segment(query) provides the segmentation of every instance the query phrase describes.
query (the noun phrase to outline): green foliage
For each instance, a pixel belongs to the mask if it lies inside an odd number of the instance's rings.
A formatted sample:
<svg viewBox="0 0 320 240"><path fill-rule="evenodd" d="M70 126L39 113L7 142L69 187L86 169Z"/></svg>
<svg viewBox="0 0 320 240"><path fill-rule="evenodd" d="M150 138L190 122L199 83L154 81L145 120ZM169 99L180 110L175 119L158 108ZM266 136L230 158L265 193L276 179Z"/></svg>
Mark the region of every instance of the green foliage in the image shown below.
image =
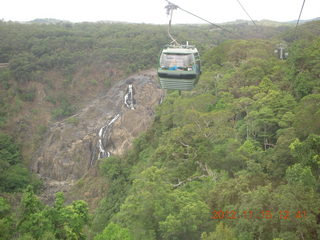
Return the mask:
<svg viewBox="0 0 320 240"><path fill-rule="evenodd" d="M304 139L305 138L310 134L314 133L315 134L320 134L320 95L318 94L311 94L301 99L301 100L296 110L296 116L294 120L293 125L299 137Z"/></svg>
<svg viewBox="0 0 320 240"><path fill-rule="evenodd" d="M299 184L305 187L308 187L315 188L316 180L311 171L311 168L309 167L302 167L299 163L292 166L291 166L287 169L286 176L288 183L294 185Z"/></svg>
<svg viewBox="0 0 320 240"><path fill-rule="evenodd" d="M66 98L63 97L59 99L59 104L57 108L53 109L52 114L53 118L58 120L69 116L75 113L75 107L70 104L69 100Z"/></svg>
<svg viewBox="0 0 320 240"><path fill-rule="evenodd" d="M272 36L285 28L259 27L260 31L253 27L240 24L227 27L251 40L227 40L221 31L213 31L209 26L175 26L174 35L183 40L193 39L202 53L203 73L198 85L192 92L185 92L180 96L174 92L168 92L165 100L158 108L153 126L135 141L133 149L124 156L107 158L99 161L100 172L105 178L109 188L94 217L92 227L96 240L105 239L207 239L249 240L258 239L318 239L320 210L319 179L320 170L319 81L319 21L300 26L302 33L296 42L290 32L285 37L290 43L288 60L279 60L273 54L278 40L261 40L259 36ZM32 101L35 97L35 89L22 87L33 81L38 81L51 91L47 96L48 105L52 104L52 115L57 121L75 113L74 88L82 90L76 70L89 71L89 64L105 69L106 65L118 66L103 80L91 75L88 82L94 89L102 83L109 86L114 78L113 73L129 74L156 65L159 51L166 42L165 27L134 24L87 24L25 25L0 22L0 59L10 63L9 69L0 70L0 126L23 107L23 101ZM83 228L89 221L87 204L83 201L77 201L65 206L63 194L57 194L53 207L43 205L33 193L31 188L27 188L22 198L19 219L13 219L7 203L0 198L0 236L6 239L85 239ZM1 191L17 191L22 189L30 182L26 169L22 167L19 149L9 137L0 134ZM235 211L237 215L252 212L253 217L210 219L210 211ZM55 83L48 77L61 74L61 82ZM288 219L281 219L277 214L289 211ZM71 117L66 122L77 125L76 119ZM62 88L62 93L53 94Z"/></svg>
<svg viewBox="0 0 320 240"><path fill-rule="evenodd" d="M172 191L170 185L167 183L164 169L159 169L152 167L142 172L139 178L134 181L132 188L125 202L121 207L120 211L116 216L116 220L126 226L130 231L135 239L157 239L161 237L164 239L194 239L199 237L207 222L209 210L207 205L195 194L190 193L178 190Z"/></svg>
<svg viewBox="0 0 320 240"><path fill-rule="evenodd" d="M22 164L22 159L19 146L15 144L12 138L7 135L0 133L0 192L15 192L23 190L28 184L32 184L35 186L39 186L39 181L35 177L31 175L27 168Z"/></svg>
<svg viewBox="0 0 320 240"><path fill-rule="evenodd" d="M318 176L319 175L320 167L320 136L318 135L312 134L308 136L308 137L305 141L301 142L299 139L295 139L290 145L291 154L295 157L296 160L302 164L302 166L308 166L314 175L314 176Z"/></svg>
<svg viewBox="0 0 320 240"><path fill-rule="evenodd" d="M10 84L9 82L11 78L11 73L9 69L0 69L0 87L6 90L8 90L10 88Z"/></svg>
<svg viewBox="0 0 320 240"><path fill-rule="evenodd" d="M176 190L171 194L172 198L171 203L174 206L170 213L165 220L160 222L160 228L163 239L198 239L200 235L201 231L207 227L207 222L209 209L206 203L201 200L197 194L193 194L188 192Z"/></svg>
<svg viewBox="0 0 320 240"><path fill-rule="evenodd" d="M130 164L122 158L112 156L106 159L103 159L100 165L101 172L105 175L110 183L108 188L107 197L102 200L99 207L96 215L93 221L93 229L97 232L102 231L108 224L111 219L120 209L121 204L124 202L129 186L129 174Z"/></svg>
<svg viewBox="0 0 320 240"><path fill-rule="evenodd" d="M21 202L22 214L24 217L28 217L30 215L40 211L43 207L43 206L40 201L35 195L31 186L29 186L25 189Z"/></svg>
<svg viewBox="0 0 320 240"><path fill-rule="evenodd" d="M127 228L134 239L239 239L243 240L264 239L269 240L278 238L283 239L316 239L318 232L317 218L320 214L318 204L320 197L317 191L319 186L319 164L317 115L319 108L317 101L317 94L310 94L301 99L297 98L295 86L290 79L292 75L291 60L287 62L274 59L272 42L259 40L245 40L241 41L228 41L207 52L203 57L204 73L196 89L179 97L175 92L168 93L165 100L158 109L153 127L137 140L131 153L121 158L111 158L101 164L105 174L114 183L125 176L134 181L125 181L126 191L110 191L101 205L110 209L111 202L106 199L118 199L121 192L121 206L113 209L113 214L109 211L108 218L122 227ZM215 223L210 222L208 214L211 210L234 211L240 216L244 212L255 214L253 218L222 219ZM290 211L290 219L279 219L278 213L282 211ZM302 211L310 212L303 217Z"/></svg>
<svg viewBox="0 0 320 240"><path fill-rule="evenodd" d="M35 56L30 53L26 52L24 52L13 56L10 61L10 69L12 73L16 80L20 82L24 82L32 80L32 72L36 70L37 70L37 66L36 62L37 60Z"/></svg>
<svg viewBox="0 0 320 240"><path fill-rule="evenodd" d="M134 181L131 194L126 199L122 206L117 219L130 228L130 231L135 239L155 239L159 228L159 222L165 218L171 209L167 202L169 196L170 186L166 183L163 169L157 169L156 167L152 167L145 170L138 179Z"/></svg>
<svg viewBox="0 0 320 240"><path fill-rule="evenodd" d="M21 203L21 218L18 225L18 230L23 240L27 236L31 237L34 239L64 239L68 240L75 239L84 239L83 228L89 221L88 211L88 207L87 203L81 200L72 202L70 205L64 206L64 197L62 193L57 193L54 206L50 207L43 205L40 201L34 194L31 187L28 187L23 196Z"/></svg>
<svg viewBox="0 0 320 240"><path fill-rule="evenodd" d="M130 234L128 230L129 229L123 228L117 224L116 224L112 222L108 224L108 225L103 231L103 232L98 235L93 239L96 240L131 240L133 239Z"/></svg>
<svg viewBox="0 0 320 240"><path fill-rule="evenodd" d="M6 161L8 164L13 165L18 163L21 162L21 156L19 147L13 142L12 138L7 135L4 134L0 134L0 158L2 161Z"/></svg>
<svg viewBox="0 0 320 240"><path fill-rule="evenodd" d="M9 215L10 213L10 206L4 198L0 197L0 239L10 239L10 238L12 234L13 226L13 222Z"/></svg>
<svg viewBox="0 0 320 240"><path fill-rule="evenodd" d="M236 240L235 234L233 230L224 224L223 223L219 223L216 228L216 231L209 234L205 233L202 234L201 239L202 240Z"/></svg>
<svg viewBox="0 0 320 240"><path fill-rule="evenodd" d="M0 197L0 216L1 218L5 216L9 213L10 207L10 206L6 201L4 198Z"/></svg>
<svg viewBox="0 0 320 240"><path fill-rule="evenodd" d="M320 65L319 63L320 59L320 52L319 48L320 44L320 37L311 40L304 40L298 41L294 43L291 49L292 53L289 58L290 63L295 66L292 69L292 79L295 95L300 98L312 93L319 93L320 87L319 81Z"/></svg>

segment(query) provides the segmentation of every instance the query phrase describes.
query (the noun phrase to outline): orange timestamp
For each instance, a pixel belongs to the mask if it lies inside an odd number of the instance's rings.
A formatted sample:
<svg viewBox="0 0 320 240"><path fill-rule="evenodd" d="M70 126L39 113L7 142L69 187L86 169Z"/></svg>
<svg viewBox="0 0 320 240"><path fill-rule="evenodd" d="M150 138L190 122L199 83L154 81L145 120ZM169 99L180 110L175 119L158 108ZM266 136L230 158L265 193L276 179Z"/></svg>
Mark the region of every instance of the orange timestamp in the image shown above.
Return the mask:
<svg viewBox="0 0 320 240"><path fill-rule="evenodd" d="M234 210L229 211L225 211L219 210L221 211L212 211L213 217L212 215L211 219L241 219L239 218L246 219L271 219L275 218L282 219L293 219L291 218L299 219L306 218L307 216L307 212L305 211L293 211L283 210L276 212L268 211L270 210L264 211L246 211L238 212Z"/></svg>

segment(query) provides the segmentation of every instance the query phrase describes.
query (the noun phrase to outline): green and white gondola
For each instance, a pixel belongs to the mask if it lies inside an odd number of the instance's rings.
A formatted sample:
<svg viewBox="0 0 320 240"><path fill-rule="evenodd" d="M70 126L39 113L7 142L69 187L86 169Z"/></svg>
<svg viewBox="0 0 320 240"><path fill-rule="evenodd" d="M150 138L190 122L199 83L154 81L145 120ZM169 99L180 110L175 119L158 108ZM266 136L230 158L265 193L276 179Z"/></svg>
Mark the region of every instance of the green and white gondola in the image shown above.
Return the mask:
<svg viewBox="0 0 320 240"><path fill-rule="evenodd" d="M158 76L161 88L166 89L178 90L182 91L187 90L192 90L198 82L201 73L200 64L200 59L198 51L194 46L188 45L180 45L176 46L168 45L162 50L159 61Z"/></svg>

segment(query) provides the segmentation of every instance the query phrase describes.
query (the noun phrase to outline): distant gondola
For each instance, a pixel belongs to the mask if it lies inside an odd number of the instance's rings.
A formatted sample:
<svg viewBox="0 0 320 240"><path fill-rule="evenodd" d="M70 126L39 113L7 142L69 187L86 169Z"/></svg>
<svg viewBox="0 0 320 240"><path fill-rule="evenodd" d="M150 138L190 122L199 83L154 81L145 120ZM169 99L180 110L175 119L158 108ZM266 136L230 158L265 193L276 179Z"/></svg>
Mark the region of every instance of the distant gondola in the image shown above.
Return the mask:
<svg viewBox="0 0 320 240"><path fill-rule="evenodd" d="M200 59L198 51L195 47L187 44L188 45L168 45L162 50L159 61L158 75L161 88L166 89L178 90L182 91L187 90L192 90L195 86L198 81L201 72L200 67Z"/></svg>

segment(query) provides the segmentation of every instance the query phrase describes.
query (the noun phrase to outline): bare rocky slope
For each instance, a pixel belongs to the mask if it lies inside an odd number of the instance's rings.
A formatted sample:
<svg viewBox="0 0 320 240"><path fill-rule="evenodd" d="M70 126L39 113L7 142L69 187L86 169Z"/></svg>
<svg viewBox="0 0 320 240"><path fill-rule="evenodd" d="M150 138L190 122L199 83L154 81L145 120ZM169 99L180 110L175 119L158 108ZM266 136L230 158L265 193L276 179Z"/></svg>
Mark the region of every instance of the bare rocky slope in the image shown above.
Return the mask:
<svg viewBox="0 0 320 240"><path fill-rule="evenodd" d="M41 196L46 200L51 201L55 192L60 191L68 192L78 180L87 175L96 175L97 163L97 159L114 155L118 155L122 154L129 149L132 144L132 140L149 127L153 120L155 107L161 102L164 95L164 91L160 89L156 79L155 71L149 70L132 76L126 79L119 81L102 96L93 101L75 115L54 124L50 126L40 147L33 157L32 163L32 170L40 176L44 181L44 192Z"/></svg>

